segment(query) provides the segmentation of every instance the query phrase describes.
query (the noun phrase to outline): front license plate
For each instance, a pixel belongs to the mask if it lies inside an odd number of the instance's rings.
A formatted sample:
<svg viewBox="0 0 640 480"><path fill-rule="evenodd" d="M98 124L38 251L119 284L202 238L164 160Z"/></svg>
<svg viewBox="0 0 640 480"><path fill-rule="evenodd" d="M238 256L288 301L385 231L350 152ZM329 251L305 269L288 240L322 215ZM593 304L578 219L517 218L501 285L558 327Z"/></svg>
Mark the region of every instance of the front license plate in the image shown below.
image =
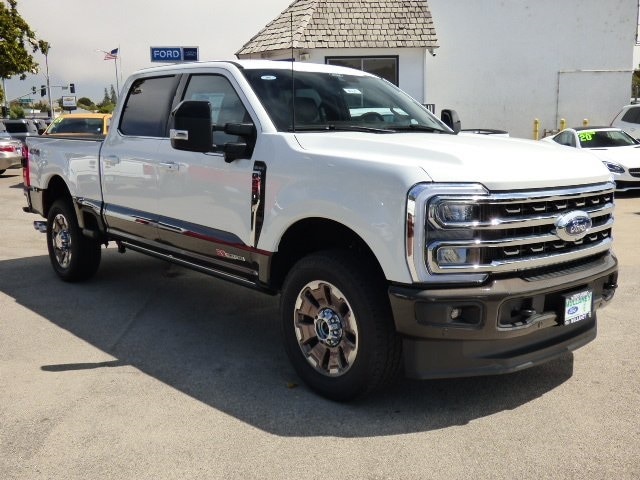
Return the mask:
<svg viewBox="0 0 640 480"><path fill-rule="evenodd" d="M565 295L564 320L565 325L571 324L591 318L592 312L592 304L593 294L591 290L587 290L581 292Z"/></svg>

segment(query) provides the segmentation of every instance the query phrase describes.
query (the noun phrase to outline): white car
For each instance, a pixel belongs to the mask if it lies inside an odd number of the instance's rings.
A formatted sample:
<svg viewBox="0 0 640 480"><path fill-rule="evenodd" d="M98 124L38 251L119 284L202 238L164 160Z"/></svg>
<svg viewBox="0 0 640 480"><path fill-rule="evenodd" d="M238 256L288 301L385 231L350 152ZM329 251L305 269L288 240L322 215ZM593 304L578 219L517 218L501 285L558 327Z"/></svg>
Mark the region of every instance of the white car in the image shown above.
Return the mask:
<svg viewBox="0 0 640 480"><path fill-rule="evenodd" d="M620 128L636 139L640 137L640 104L630 104L623 107L617 115L615 116L610 125L611 127Z"/></svg>
<svg viewBox="0 0 640 480"><path fill-rule="evenodd" d="M544 141L588 151L598 157L613 174L616 185L616 191L626 191L634 189L640 189L640 142L619 128L607 127L581 127L577 128L567 128L554 135L541 139Z"/></svg>

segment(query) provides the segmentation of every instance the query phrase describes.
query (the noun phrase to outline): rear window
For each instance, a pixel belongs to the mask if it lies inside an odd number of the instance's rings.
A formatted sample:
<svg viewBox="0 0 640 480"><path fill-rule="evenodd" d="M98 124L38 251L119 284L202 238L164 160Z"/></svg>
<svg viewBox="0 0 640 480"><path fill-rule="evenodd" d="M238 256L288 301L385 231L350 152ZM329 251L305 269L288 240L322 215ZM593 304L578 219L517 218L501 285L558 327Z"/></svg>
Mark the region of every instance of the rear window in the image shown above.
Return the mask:
<svg viewBox="0 0 640 480"><path fill-rule="evenodd" d="M99 118L70 118L62 118L53 122L47 133L52 134L73 133L100 134L104 134L103 127L103 119Z"/></svg>
<svg viewBox="0 0 640 480"><path fill-rule="evenodd" d="M640 124L640 108L638 107L633 107L635 108L631 108L622 116L621 120L628 123L635 123Z"/></svg>
<svg viewBox="0 0 640 480"><path fill-rule="evenodd" d="M12 133L26 133L29 131L26 123L19 122L21 123L7 123L5 124L6 130L7 132Z"/></svg>

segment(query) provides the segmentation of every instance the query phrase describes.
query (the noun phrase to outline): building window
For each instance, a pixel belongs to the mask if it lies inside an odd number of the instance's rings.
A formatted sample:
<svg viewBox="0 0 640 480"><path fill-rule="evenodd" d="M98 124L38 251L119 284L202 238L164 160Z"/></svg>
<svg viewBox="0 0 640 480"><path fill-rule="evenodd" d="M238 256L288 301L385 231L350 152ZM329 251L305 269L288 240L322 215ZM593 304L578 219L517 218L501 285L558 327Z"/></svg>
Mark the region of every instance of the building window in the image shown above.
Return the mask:
<svg viewBox="0 0 640 480"><path fill-rule="evenodd" d="M398 86L398 56L381 56L379 57L325 57L325 62L328 64L348 67L358 69L381 77Z"/></svg>

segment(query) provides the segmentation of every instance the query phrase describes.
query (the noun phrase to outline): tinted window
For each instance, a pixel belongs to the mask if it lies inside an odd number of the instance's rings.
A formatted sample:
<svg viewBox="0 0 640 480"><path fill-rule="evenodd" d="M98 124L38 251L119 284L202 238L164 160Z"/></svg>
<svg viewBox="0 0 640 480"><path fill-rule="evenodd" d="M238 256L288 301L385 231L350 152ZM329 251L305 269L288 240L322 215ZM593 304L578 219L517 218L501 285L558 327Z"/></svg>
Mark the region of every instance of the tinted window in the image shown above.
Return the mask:
<svg viewBox="0 0 640 480"><path fill-rule="evenodd" d="M19 122L13 123L14 122L9 122L5 124L7 132L12 133L26 133L29 131L28 126L26 123Z"/></svg>
<svg viewBox="0 0 640 480"><path fill-rule="evenodd" d="M161 137L166 136L166 125L176 87L176 76L138 79L132 86L127 96L119 128L124 135L138 136Z"/></svg>
<svg viewBox="0 0 640 480"><path fill-rule="evenodd" d="M630 108L623 116L621 120L625 122L632 123L640 123L640 108Z"/></svg>

